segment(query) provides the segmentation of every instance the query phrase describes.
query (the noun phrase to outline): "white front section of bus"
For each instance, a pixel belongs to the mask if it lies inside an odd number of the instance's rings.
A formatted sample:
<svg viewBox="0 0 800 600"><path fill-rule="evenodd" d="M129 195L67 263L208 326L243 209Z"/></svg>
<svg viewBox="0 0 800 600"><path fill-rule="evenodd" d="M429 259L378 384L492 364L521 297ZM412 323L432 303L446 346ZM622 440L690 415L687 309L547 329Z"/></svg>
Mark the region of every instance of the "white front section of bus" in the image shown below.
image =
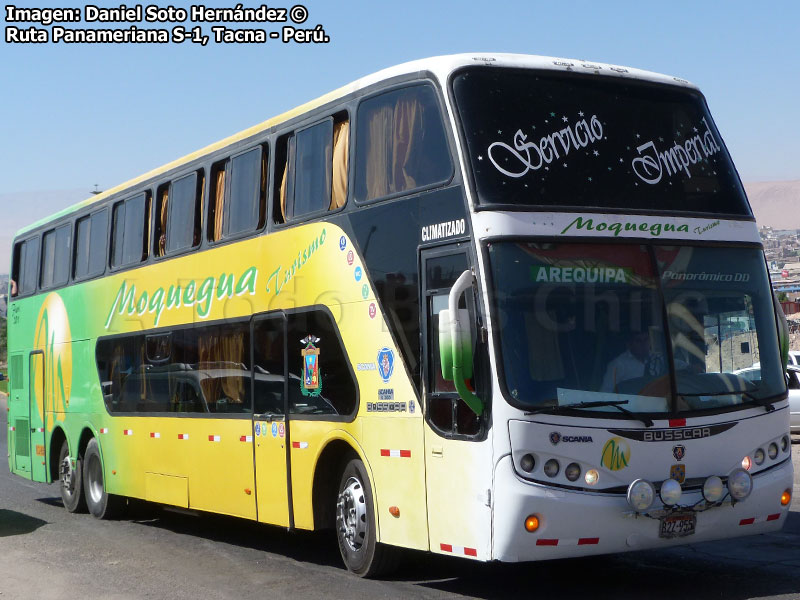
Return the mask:
<svg viewBox="0 0 800 600"><path fill-rule="evenodd" d="M665 547L778 530L786 520L789 506L781 506L781 495L792 486L791 444L788 440L788 401L775 402L772 411L759 407L704 417L655 420L650 428L636 419L594 418L540 414L527 416L504 399L497 374L498 359L493 342L489 347L493 367L492 440L495 459L492 500L492 560L527 561ZM639 238L667 243L671 240L760 242L754 222L690 218L561 213L483 211L475 214L473 224L477 244L483 245L482 239L505 237L556 237ZM709 476L727 477L760 448L766 450L773 443L779 450L774 458L767 456L761 465L751 465L752 491L745 500L731 503L729 495L719 506L697 511L693 534L683 537L663 537L661 517L669 516L657 494L646 516L633 510L626 499L626 489L636 479L645 479L658 486L673 476L675 467L684 470L687 483L676 506L704 508L702 484ZM550 485L542 467L548 460L557 459L561 471L574 462L580 467L580 479L572 486ZM612 470L603 465L603 454L610 444L612 451L627 453L627 461L618 461ZM533 455L536 467L526 475L519 463L525 454ZM495 336L487 292L484 296L490 340ZM584 476L590 469L598 473L596 488L585 483ZM538 528L530 533L525 526L530 515L538 518ZM484 254L479 247L482 274L488 273ZM484 275L481 289L489 289Z"/></svg>

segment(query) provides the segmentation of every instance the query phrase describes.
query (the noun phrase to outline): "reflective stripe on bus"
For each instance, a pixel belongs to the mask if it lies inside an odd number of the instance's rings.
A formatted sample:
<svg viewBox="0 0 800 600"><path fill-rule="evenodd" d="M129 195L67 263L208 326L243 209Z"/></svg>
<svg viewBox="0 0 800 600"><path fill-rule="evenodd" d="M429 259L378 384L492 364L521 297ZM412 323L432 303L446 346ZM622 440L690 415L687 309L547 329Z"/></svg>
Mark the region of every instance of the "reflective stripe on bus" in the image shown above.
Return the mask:
<svg viewBox="0 0 800 600"><path fill-rule="evenodd" d="M396 457L411 458L411 451L409 450L385 449L381 449L380 453L382 457Z"/></svg>

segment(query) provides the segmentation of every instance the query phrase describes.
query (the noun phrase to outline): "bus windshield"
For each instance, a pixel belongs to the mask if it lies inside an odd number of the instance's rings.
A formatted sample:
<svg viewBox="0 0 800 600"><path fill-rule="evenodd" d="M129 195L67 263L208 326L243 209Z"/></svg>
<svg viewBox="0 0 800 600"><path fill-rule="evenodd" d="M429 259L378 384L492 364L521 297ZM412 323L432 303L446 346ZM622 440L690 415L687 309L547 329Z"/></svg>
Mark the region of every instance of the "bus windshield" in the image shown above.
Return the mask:
<svg viewBox="0 0 800 600"><path fill-rule="evenodd" d="M757 404L785 393L785 381L781 370L773 306L762 255L757 249L567 243L498 242L489 244L493 303L505 394L512 405L528 409L564 408L581 403L613 403L635 413L687 412ZM591 409L615 410L611 405Z"/></svg>
<svg viewBox="0 0 800 600"><path fill-rule="evenodd" d="M452 86L479 202L483 206L593 207L624 210L634 209L747 216L751 213L734 167L700 93L687 88L625 79L517 69L480 67L467 69L455 75Z"/></svg>

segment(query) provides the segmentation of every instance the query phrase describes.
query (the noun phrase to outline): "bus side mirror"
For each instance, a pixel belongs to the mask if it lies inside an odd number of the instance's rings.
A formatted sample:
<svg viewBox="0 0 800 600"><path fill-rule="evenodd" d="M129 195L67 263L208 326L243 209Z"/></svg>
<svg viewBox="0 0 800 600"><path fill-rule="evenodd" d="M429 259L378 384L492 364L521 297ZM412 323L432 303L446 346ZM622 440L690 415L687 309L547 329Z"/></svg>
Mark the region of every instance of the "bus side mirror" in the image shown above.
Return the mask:
<svg viewBox="0 0 800 600"><path fill-rule="evenodd" d="M469 311L465 309L457 309L458 302L462 294L472 286L472 274L470 270L465 270L455 283L449 295L449 308L439 312L439 346L442 375L445 380L453 381L459 396L476 415L480 416L484 409L482 400L469 390L465 382L473 376L473 364L471 330L469 324Z"/></svg>
<svg viewBox="0 0 800 600"><path fill-rule="evenodd" d="M788 362L790 339L788 324L785 315L773 289L773 302L778 330L778 335L781 359L782 367L783 371L786 372Z"/></svg>

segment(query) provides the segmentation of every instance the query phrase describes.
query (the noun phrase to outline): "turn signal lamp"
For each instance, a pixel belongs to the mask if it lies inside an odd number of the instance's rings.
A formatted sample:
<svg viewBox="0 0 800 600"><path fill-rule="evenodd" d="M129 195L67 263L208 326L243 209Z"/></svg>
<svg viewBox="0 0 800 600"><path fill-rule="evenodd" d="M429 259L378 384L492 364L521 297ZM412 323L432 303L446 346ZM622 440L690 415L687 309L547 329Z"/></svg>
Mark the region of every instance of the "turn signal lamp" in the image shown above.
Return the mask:
<svg viewBox="0 0 800 600"><path fill-rule="evenodd" d="M751 460L749 456L745 456L742 460L741 465L744 470L748 471L750 470L752 465Z"/></svg>
<svg viewBox="0 0 800 600"><path fill-rule="evenodd" d="M706 501L714 503L721 500L725 492L725 487L720 477L716 476L712 476L707 478L703 486L703 491L702 489L703 496Z"/></svg>
<svg viewBox="0 0 800 600"><path fill-rule="evenodd" d="M392 506L388 508L390 513L393 517L397 518L400 516L400 512L399 507L395 506Z"/></svg>
<svg viewBox="0 0 800 600"><path fill-rule="evenodd" d="M531 533L537 531L539 527L540 523L539 518L535 515L531 515L526 518L524 525L526 530Z"/></svg>
<svg viewBox="0 0 800 600"><path fill-rule="evenodd" d="M791 503L792 493L791 489L787 489L782 493L780 501L782 506L787 506Z"/></svg>
<svg viewBox="0 0 800 600"><path fill-rule="evenodd" d="M752 490L752 478L746 470L742 469L736 469L729 475L727 485L730 495L736 500L743 500L747 498Z"/></svg>
<svg viewBox="0 0 800 600"><path fill-rule="evenodd" d="M654 485L648 481L641 479L637 479L631 483L628 489L626 498L630 506L638 512L643 512L650 508L655 498L656 492Z"/></svg>
<svg viewBox="0 0 800 600"><path fill-rule="evenodd" d="M678 502L682 494L682 490L679 482L674 479L668 479L662 483L660 491L660 496L665 505L672 506Z"/></svg>

